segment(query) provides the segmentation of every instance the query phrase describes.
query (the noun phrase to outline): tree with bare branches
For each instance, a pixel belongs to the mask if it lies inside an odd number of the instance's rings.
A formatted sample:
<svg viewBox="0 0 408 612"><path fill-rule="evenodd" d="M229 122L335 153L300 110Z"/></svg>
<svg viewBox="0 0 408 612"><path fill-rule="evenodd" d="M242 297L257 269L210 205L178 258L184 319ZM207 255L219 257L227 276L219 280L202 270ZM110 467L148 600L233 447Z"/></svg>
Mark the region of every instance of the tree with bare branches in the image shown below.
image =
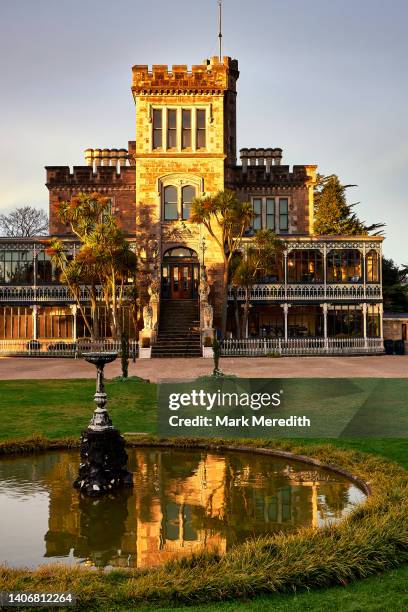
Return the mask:
<svg viewBox="0 0 408 612"><path fill-rule="evenodd" d="M7 237L30 237L48 234L48 216L44 210L35 208L30 206L23 206L17 208L6 214L0 214L0 235Z"/></svg>

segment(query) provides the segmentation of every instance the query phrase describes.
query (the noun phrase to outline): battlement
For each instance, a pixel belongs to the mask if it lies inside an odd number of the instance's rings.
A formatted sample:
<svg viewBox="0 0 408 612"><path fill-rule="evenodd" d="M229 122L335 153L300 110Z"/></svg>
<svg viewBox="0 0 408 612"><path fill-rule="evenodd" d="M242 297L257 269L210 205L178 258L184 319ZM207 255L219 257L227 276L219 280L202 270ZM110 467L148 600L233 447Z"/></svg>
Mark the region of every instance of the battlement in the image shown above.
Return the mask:
<svg viewBox="0 0 408 612"><path fill-rule="evenodd" d="M135 181L135 171L134 166L123 166L107 165L103 166L99 165L95 166L88 165L86 166L74 166L71 173L70 166L46 166L46 184L49 189L80 188L90 188L97 189L100 187L127 185L134 185Z"/></svg>
<svg viewBox="0 0 408 612"><path fill-rule="evenodd" d="M239 189L245 187L296 187L305 187L315 182L317 165L293 165L292 171L289 165L271 164L267 165L263 163L253 163L232 168L230 176L235 189ZM261 157L252 157L250 159L261 159ZM263 151L263 149L254 149L254 151ZM247 158L240 158L247 161ZM269 151L274 151L270 148ZM270 157L265 159L271 159Z"/></svg>
<svg viewBox="0 0 408 612"><path fill-rule="evenodd" d="M239 76L238 61L226 56L221 61L215 56L199 65L193 65L189 71L187 65L173 65L171 71L167 65L153 65L150 72L148 65L134 65L132 69L133 75L132 92L137 95L143 94L180 93L190 92L195 93L222 93L227 90L236 91L236 82Z"/></svg>

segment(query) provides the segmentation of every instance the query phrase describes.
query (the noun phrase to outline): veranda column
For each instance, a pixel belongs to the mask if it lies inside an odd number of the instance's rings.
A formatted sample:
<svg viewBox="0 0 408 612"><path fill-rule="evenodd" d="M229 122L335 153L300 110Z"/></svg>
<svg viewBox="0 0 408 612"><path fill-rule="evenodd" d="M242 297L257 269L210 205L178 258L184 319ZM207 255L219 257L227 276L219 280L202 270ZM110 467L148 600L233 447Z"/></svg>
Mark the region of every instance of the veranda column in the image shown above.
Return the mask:
<svg viewBox="0 0 408 612"><path fill-rule="evenodd" d="M286 342L288 339L288 312L290 305L291 304L285 303L280 305L283 309L284 313L284 336Z"/></svg>
<svg viewBox="0 0 408 612"><path fill-rule="evenodd" d="M77 305L75 304L70 306L71 311L73 318L73 341L76 342L77 340Z"/></svg>
<svg viewBox="0 0 408 612"><path fill-rule="evenodd" d="M379 304L378 306L379 310L380 322L380 337L382 341L383 339L383 304Z"/></svg>
<svg viewBox="0 0 408 612"><path fill-rule="evenodd" d="M37 320L38 311L38 307L39 306L35 305L32 307L33 327L33 339L36 340L38 339Z"/></svg>
<svg viewBox="0 0 408 612"><path fill-rule="evenodd" d="M284 252L284 290L285 300L287 297L287 292L288 274L288 266L287 268L288 260L288 252L286 249Z"/></svg>
<svg viewBox="0 0 408 612"><path fill-rule="evenodd" d="M367 334L367 312L368 308L367 307L367 303L364 303L360 306L362 307L363 319L363 327L364 345L366 349L368 347Z"/></svg>
<svg viewBox="0 0 408 612"><path fill-rule="evenodd" d="M324 346L326 350L328 347L328 320L327 322L328 314L328 304L324 302L321 306L323 310L323 314L324 332Z"/></svg>
<svg viewBox="0 0 408 612"><path fill-rule="evenodd" d="M363 273L363 291L364 299L366 299L366 245L367 244L363 243L362 265Z"/></svg>
<svg viewBox="0 0 408 612"><path fill-rule="evenodd" d="M327 246L328 245L324 244L323 253L323 271L324 291L324 296L326 299L327 295Z"/></svg>

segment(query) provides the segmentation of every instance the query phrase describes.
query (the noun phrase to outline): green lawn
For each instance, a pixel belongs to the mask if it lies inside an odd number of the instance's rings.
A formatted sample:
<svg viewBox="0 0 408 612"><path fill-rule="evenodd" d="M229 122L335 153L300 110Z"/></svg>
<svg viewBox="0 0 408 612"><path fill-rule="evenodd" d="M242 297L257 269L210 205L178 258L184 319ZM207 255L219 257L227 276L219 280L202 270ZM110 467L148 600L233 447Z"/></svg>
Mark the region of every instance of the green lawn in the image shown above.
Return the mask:
<svg viewBox="0 0 408 612"><path fill-rule="evenodd" d="M87 425L93 409L92 397L95 387L94 380L57 380L21 381L0 381L0 414L2 426L0 433L0 439L5 440L28 437L35 433L51 438L78 436L81 429ZM207 605L194 608L204 612L248 610L302 611L341 610L341 612L376 611L408 609L408 566L378 576L345 586L292 594L259 597L251 601ZM122 432L155 432L155 422L156 386L133 379L124 382L117 380L106 382L106 390L109 396L109 409L115 424ZM325 440L337 446L378 454L396 462L408 469L408 439L343 439L339 440ZM181 610L183 608L154 608L158 610ZM302 440L303 443L316 443L316 440Z"/></svg>
<svg viewBox="0 0 408 612"><path fill-rule="evenodd" d="M78 436L79 432L88 425L94 408L93 397L95 390L95 381L85 380L32 380L0 381L0 411L1 421L0 440L30 437L33 433L39 433L48 438L59 438L69 436ZM116 426L123 432L139 432L155 433L155 418L156 386L130 378L125 383L120 380L107 381L105 386L109 399L109 411Z"/></svg>

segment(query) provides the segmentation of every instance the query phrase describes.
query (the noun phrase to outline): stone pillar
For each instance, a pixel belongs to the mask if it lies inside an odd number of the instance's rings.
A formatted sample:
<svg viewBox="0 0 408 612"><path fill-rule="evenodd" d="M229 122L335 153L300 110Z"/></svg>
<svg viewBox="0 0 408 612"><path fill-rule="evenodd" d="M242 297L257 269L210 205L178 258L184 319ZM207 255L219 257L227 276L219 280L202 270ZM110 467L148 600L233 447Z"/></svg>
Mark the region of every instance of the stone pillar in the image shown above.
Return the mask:
<svg viewBox="0 0 408 612"><path fill-rule="evenodd" d="M278 148L275 148L273 151L273 155L274 165L281 165L282 155L282 149Z"/></svg>
<svg viewBox="0 0 408 612"><path fill-rule="evenodd" d="M86 165L92 167L93 167L93 155L94 153L92 148L87 148L84 153Z"/></svg>
<svg viewBox="0 0 408 612"><path fill-rule="evenodd" d="M36 305L35 304L32 308L33 324L33 339L36 340L38 339L37 318L38 310L38 306Z"/></svg>
<svg viewBox="0 0 408 612"><path fill-rule="evenodd" d="M128 151L125 149L119 149L118 152L119 169L126 166Z"/></svg>
<svg viewBox="0 0 408 612"><path fill-rule="evenodd" d="M103 149L101 153L102 161L102 166L109 166L110 150L106 148L104 149Z"/></svg>
<svg viewBox="0 0 408 612"><path fill-rule="evenodd" d="M248 160L248 154L249 150L246 148L244 148L240 150L240 157L242 165L242 169L243 173L246 173L247 172Z"/></svg>
<svg viewBox="0 0 408 612"><path fill-rule="evenodd" d="M265 150L260 148L257 151L257 162L259 166L261 166L265 165Z"/></svg>
<svg viewBox="0 0 408 612"><path fill-rule="evenodd" d="M367 312L368 308L367 307L367 303L366 303L361 304L361 305L363 317L363 329L364 345L366 349L368 347L367 336Z"/></svg>
<svg viewBox="0 0 408 612"><path fill-rule="evenodd" d="M110 152L110 165L115 168L116 172L117 171L118 161L118 156L119 152L118 149L111 149Z"/></svg>
<svg viewBox="0 0 408 612"><path fill-rule="evenodd" d="M266 173L269 174L270 174L271 168L273 161L273 149L269 148L267 149L265 149L265 155Z"/></svg>
<svg viewBox="0 0 408 612"><path fill-rule="evenodd" d="M252 166L256 166L257 160L257 152L255 148L251 148L248 153L249 161L249 165Z"/></svg>
<svg viewBox="0 0 408 612"><path fill-rule="evenodd" d="M73 341L76 342L77 340L77 305L75 304L70 306L71 311L73 318Z"/></svg>
<svg viewBox="0 0 408 612"><path fill-rule="evenodd" d="M101 165L102 153L101 149L94 149L94 154L95 166L96 168L100 166Z"/></svg>

